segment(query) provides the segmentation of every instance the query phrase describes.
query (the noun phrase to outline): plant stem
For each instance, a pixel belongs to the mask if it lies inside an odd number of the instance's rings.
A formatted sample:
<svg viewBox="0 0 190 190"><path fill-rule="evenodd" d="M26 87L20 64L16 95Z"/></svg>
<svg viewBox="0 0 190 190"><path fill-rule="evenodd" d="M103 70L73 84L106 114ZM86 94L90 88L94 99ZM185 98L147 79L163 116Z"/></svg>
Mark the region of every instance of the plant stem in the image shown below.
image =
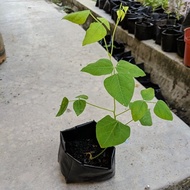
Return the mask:
<svg viewBox="0 0 190 190"><path fill-rule="evenodd" d="M94 104L92 104L88 102L85 102L89 105L97 108L111 112L115 112L114 111L100 106L98 106Z"/></svg>
<svg viewBox="0 0 190 190"><path fill-rule="evenodd" d="M124 125L127 125L133 121L133 119L129 121Z"/></svg>
<svg viewBox="0 0 190 190"><path fill-rule="evenodd" d="M104 152L106 152L104 151L108 148L103 149L98 155L97 155L93 157L92 156L91 154L90 156L90 160L92 160L98 157Z"/></svg>
<svg viewBox="0 0 190 190"><path fill-rule="evenodd" d="M116 101L114 97L114 109L113 112L114 118L115 120L117 116L116 113Z"/></svg>
<svg viewBox="0 0 190 190"><path fill-rule="evenodd" d="M116 117L123 114L131 109L128 109L118 114L116 114Z"/></svg>
<svg viewBox="0 0 190 190"><path fill-rule="evenodd" d="M114 45L114 41L116 30L120 20L121 19L117 17L117 20L112 34L111 43L111 52L110 53L112 57ZM122 4L121 2L119 9L121 9L122 5Z"/></svg>

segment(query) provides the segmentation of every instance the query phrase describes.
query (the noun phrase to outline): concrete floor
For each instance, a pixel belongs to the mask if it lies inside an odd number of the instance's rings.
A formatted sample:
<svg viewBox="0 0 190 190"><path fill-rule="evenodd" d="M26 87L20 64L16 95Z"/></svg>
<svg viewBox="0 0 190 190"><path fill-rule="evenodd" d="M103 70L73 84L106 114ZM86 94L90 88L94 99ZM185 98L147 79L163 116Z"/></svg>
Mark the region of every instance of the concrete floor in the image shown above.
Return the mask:
<svg viewBox="0 0 190 190"><path fill-rule="evenodd" d="M3 190L78 190L93 189L110 190L142 190L149 185L151 190L161 189L178 182L190 176L190 131L188 126L176 116L174 114L174 121L170 122L166 122L156 119L153 127L142 127L138 124L133 124L131 138L125 143L117 147L116 156L116 173L115 177L107 181L99 183L75 184L66 184L64 178L61 174L57 158L59 143L59 131L87 121L99 119L102 113L97 113L95 109L88 108L82 116L76 117L72 111L68 111L63 117L59 118L55 117L63 96L67 96L73 98L80 93L89 94L91 102L96 102L101 105L109 105L109 98L105 92L101 87L102 82L101 77L94 78L78 71L88 63L106 55L105 51L98 44L82 47L81 44L84 34L83 28L65 21L61 18L66 14L60 11L56 8L58 7L48 1L40 0L8 0L6 1L0 0L0 30L4 40L7 57L6 61L0 66L0 114L1 118L0 127L0 189ZM135 95L135 99L139 96L138 92L142 88L139 83Z"/></svg>

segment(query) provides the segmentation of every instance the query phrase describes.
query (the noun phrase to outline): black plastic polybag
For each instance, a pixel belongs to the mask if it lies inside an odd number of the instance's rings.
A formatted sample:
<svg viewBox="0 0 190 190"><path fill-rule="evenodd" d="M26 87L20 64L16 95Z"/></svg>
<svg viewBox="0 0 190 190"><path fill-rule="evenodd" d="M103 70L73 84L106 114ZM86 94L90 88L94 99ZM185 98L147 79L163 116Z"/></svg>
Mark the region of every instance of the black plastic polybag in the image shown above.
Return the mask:
<svg viewBox="0 0 190 190"><path fill-rule="evenodd" d="M70 129L65 130L60 132L60 145L58 155L58 161L60 165L62 174L63 174L67 183L82 182L94 182L103 181L109 179L114 176L115 172L115 147L111 147L106 149L104 153L109 155L109 166L108 168L90 165L82 163L74 158L73 156L68 153L67 146L67 141L74 141L79 140L82 138L96 138L96 133L95 135L96 127L96 123L97 122L94 121L79 125Z"/></svg>

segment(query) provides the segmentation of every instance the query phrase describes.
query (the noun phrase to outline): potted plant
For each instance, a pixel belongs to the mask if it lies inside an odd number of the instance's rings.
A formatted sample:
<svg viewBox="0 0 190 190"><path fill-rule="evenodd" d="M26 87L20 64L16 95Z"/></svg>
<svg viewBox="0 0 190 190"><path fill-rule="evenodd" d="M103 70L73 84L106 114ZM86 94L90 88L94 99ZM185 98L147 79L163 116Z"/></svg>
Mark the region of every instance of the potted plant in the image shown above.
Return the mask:
<svg viewBox="0 0 190 190"><path fill-rule="evenodd" d="M166 120L172 120L173 118L172 113L164 101L154 99L154 88L143 89L141 92L142 99L138 100L134 100L133 97L135 89L135 77L141 77L145 76L145 72L137 66L126 61L122 60L118 61L115 65L112 57L114 42L114 37L119 23L124 17L127 11L128 7L121 5L117 12L117 20L115 26L112 31L111 48L110 52L107 47L108 58L100 59L83 67L81 71L90 74L95 77L104 75L105 77L103 84L106 90L113 100L113 109L109 109L92 103L88 101L88 96L83 94L77 95L75 100L70 100L66 97L64 97L61 103L60 108L56 116L61 116L66 111L69 104L73 104L73 109L77 116L83 113L86 107L87 106L91 106L98 110L101 109L107 111L107 114L102 116L98 121L93 121L89 123L82 124L73 128L61 131L60 135L61 139L58 158L62 172L65 177L67 183L75 182L94 181L100 181L108 179L114 176L115 157L115 146L124 143L130 136L130 122L139 122L145 126L152 126L152 115L153 113L160 118ZM105 38L107 34L111 32L109 22L104 18L95 17L90 10L84 10L66 15L64 19L80 25L84 24L90 15L94 20L87 30L82 44L86 45L97 42ZM131 112L131 118L125 122L119 121L119 116L128 113L126 112ZM153 111L150 108L150 103L154 105ZM123 108L123 111L118 112L118 107ZM82 153L79 152L79 146L83 148ZM108 165L99 165L98 163L102 164L104 161ZM87 141L83 146L82 141ZM90 150L86 147L90 145Z"/></svg>

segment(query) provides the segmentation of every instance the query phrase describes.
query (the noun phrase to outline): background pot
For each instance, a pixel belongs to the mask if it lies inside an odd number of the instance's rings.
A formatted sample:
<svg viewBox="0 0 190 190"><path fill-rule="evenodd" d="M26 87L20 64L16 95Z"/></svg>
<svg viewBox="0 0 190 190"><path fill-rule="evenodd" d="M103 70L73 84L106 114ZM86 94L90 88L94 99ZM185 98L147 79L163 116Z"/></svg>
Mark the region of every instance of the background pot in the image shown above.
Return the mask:
<svg viewBox="0 0 190 190"><path fill-rule="evenodd" d="M73 128L65 130L60 132L60 144L58 156L58 161L60 165L62 174L65 176L65 179L67 183L81 182L92 182L103 181L109 179L114 176L115 172L115 147L111 147L106 149L103 156L105 158L109 157L108 162L108 167L90 165L88 162L82 162L78 159L77 159L72 155L68 145L72 143L75 143L84 139L87 140L92 139L96 141L96 123L97 122L94 121L79 125ZM84 155L84 152L81 152L82 156ZM101 159L100 163L104 162ZM100 160L100 157L96 158Z"/></svg>
<svg viewBox="0 0 190 190"><path fill-rule="evenodd" d="M177 54L181 57L183 58L184 57L185 43L184 39L184 35L181 35L181 36L177 38Z"/></svg>
<svg viewBox="0 0 190 190"><path fill-rule="evenodd" d="M135 30L135 23L137 22L142 21L143 17L144 16L136 15L134 17L128 18L127 29L128 27L128 32L132 34L134 34Z"/></svg>
<svg viewBox="0 0 190 190"><path fill-rule="evenodd" d="M153 31L154 27L153 29L154 25L150 22L136 22L135 25L135 29L134 33L135 37L139 40L145 40L152 39L153 37Z"/></svg>
<svg viewBox="0 0 190 190"><path fill-rule="evenodd" d="M186 66L190 67L190 27L189 27L187 28L186 28L184 32L186 32L184 34L185 46L184 61L185 66Z"/></svg>
<svg viewBox="0 0 190 190"><path fill-rule="evenodd" d="M172 28L167 28L169 29L164 30L161 35L161 46L163 51L168 52L177 52L177 40L176 40L182 33L179 31Z"/></svg>

